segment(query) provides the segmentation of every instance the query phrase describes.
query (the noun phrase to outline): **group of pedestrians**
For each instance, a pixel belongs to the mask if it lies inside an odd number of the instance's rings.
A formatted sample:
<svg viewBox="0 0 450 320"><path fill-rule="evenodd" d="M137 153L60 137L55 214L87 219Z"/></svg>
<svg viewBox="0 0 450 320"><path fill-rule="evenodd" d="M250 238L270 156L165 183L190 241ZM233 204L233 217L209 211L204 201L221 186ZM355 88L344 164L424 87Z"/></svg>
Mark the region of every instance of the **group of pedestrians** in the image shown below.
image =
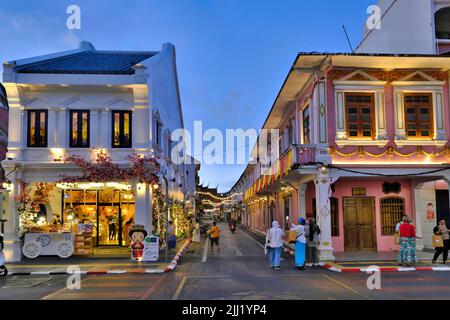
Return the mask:
<svg viewBox="0 0 450 320"><path fill-rule="evenodd" d="M418 262L416 251L416 238L421 239L423 238L416 236L415 228L412 223L412 219L407 215L402 217L402 222L397 224L396 228L396 232L399 238L398 245L399 243L399 252L397 260L401 266L410 266ZM442 253L443 256L443 264L446 264L450 247L450 233L445 219L440 219L433 230L433 244L435 251L432 261L434 265Z"/></svg>
<svg viewBox="0 0 450 320"><path fill-rule="evenodd" d="M310 267L319 265L319 261L317 252L317 248L319 244L319 236L321 231L314 218L310 217L306 221L303 217L298 219L298 224L291 223L291 232L295 232L295 269L300 270L304 270L306 266ZM266 237L266 251L269 257L269 263L271 268L276 270L280 269L281 257L283 246L283 238L286 234L280 227L277 221L272 221L272 227L268 231Z"/></svg>

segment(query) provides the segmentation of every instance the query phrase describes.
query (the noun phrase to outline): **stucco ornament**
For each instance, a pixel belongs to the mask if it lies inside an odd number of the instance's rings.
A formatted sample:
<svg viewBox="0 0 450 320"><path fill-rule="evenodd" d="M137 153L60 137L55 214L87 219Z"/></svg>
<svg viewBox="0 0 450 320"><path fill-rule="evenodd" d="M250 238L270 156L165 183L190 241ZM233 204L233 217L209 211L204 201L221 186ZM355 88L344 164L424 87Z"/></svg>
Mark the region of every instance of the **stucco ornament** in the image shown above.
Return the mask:
<svg viewBox="0 0 450 320"><path fill-rule="evenodd" d="M321 210L321 214L324 216L328 216L329 214L329 210L327 205L324 205Z"/></svg>

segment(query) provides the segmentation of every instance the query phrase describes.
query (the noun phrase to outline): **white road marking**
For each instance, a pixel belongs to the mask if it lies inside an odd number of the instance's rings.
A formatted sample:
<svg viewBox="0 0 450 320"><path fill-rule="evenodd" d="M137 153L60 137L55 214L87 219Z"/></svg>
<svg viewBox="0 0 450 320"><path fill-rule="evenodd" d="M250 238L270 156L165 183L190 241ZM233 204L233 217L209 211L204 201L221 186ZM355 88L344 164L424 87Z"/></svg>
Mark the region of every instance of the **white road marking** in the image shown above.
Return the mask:
<svg viewBox="0 0 450 320"><path fill-rule="evenodd" d="M235 255L238 256L243 256L244 255L241 250L240 251L237 247L235 250Z"/></svg>
<svg viewBox="0 0 450 320"><path fill-rule="evenodd" d="M204 248L202 257L202 261L203 263L206 262L207 258L208 250L208 238L206 238Z"/></svg>
<svg viewBox="0 0 450 320"><path fill-rule="evenodd" d="M177 300L183 288L187 278L188 277L184 276L179 285L173 297L172 296L172 300Z"/></svg>
<svg viewBox="0 0 450 320"><path fill-rule="evenodd" d="M245 235L247 237L259 245L259 246L263 248L264 251L265 247L256 240L254 239L244 232L241 232L241 234Z"/></svg>

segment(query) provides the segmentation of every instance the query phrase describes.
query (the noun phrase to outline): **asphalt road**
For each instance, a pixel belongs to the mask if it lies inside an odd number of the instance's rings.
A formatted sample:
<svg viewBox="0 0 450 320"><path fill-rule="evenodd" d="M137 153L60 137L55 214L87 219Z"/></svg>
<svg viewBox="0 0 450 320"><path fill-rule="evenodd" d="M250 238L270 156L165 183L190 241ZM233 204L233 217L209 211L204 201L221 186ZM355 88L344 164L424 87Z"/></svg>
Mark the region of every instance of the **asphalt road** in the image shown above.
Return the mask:
<svg viewBox="0 0 450 320"><path fill-rule="evenodd" d="M81 289L70 289L66 287L68 276L13 276L0 279L0 300L15 299L44 299L48 300L61 299L152 299L177 300L194 299L217 300L254 300L277 299L307 300L312 299L329 300L352 299L359 300L382 299L450 299L450 272L402 272L382 273L380 282L382 288L371 290L367 286L368 274L356 273L336 273L319 268L302 271L294 270L293 257L283 254L282 270L270 270L262 245L262 239L243 230L237 230L234 235L230 233L226 224L220 225L222 232L220 240L221 249L220 253L212 253L205 245L205 240L199 245L191 245L176 271L163 274L126 274L81 276Z"/></svg>

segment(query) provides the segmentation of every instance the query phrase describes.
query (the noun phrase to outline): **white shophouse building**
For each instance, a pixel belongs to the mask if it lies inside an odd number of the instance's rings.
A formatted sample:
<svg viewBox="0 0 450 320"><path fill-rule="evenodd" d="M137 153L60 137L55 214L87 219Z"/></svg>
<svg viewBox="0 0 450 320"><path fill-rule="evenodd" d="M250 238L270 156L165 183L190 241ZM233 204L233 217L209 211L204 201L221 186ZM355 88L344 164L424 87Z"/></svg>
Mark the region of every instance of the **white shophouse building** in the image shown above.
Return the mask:
<svg viewBox="0 0 450 320"><path fill-rule="evenodd" d="M159 156L163 165L167 167L167 177L169 181L169 195L172 200L184 201L187 188L184 165L175 165L169 157L172 146L170 135L173 130L184 127L177 76L175 48L172 44L164 44L160 52L114 51L96 50L91 43L81 42L78 49L4 63L3 81L10 103L8 149L7 159L2 164L11 183L6 201L5 248L7 260L16 261L21 260L21 242L18 236L19 218L14 198L19 192L18 181L22 180L31 184L41 182L55 182L61 180L61 175L72 176L80 174L80 168L71 163L61 161L65 156L78 155L92 162L99 151L107 153L114 163L124 166L130 165L126 158L132 154L140 154L148 157ZM93 183L77 184L69 190L57 186L54 190L50 201L42 210L48 219L59 214L64 222L65 209L69 203L76 211L79 219L87 219L94 223L96 231L95 246L109 245L118 246L126 245L124 224L134 218L135 223L144 225L148 231L152 229L152 187L132 181L125 182L111 181L106 183ZM115 238L108 237L108 224L113 220L117 225Z"/></svg>

